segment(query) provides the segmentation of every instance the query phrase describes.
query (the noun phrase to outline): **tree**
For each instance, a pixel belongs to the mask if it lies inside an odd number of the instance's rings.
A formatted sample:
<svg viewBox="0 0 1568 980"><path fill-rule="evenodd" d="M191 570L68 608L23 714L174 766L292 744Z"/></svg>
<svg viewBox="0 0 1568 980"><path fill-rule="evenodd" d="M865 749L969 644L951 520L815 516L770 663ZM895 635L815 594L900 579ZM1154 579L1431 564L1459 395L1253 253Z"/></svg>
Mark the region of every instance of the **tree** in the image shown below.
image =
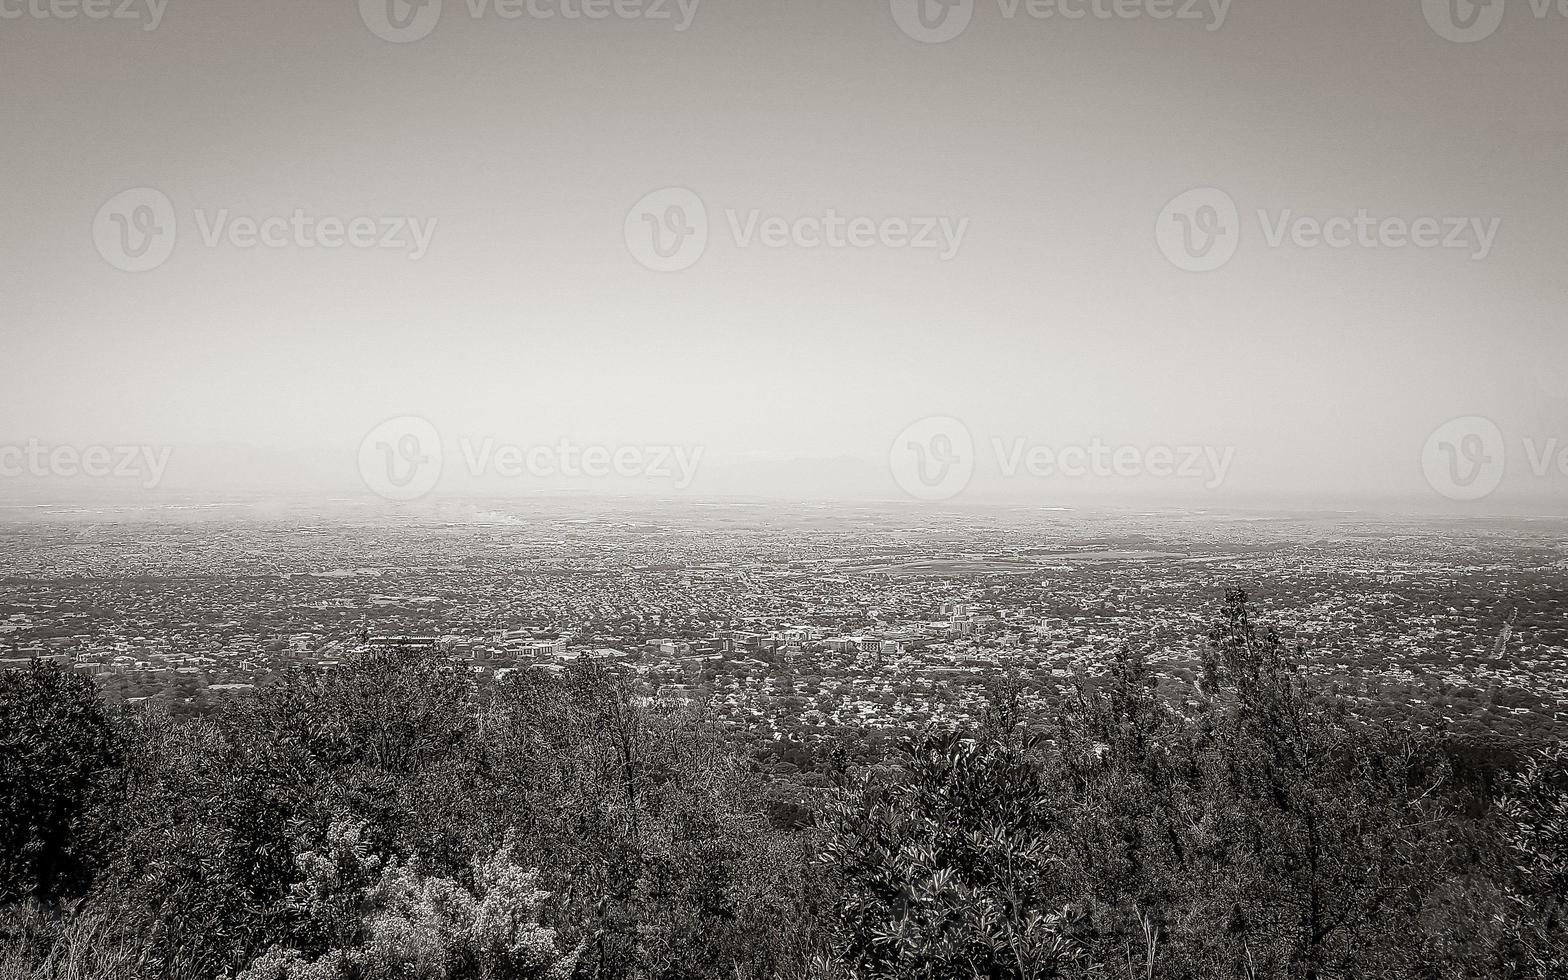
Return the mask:
<svg viewBox="0 0 1568 980"><path fill-rule="evenodd" d="M907 744L895 768L863 777L830 815L832 836L823 856L839 886L837 954L852 976L871 978L1055 978L1085 955L1073 932L1082 911L1063 901L1062 869L1049 845L1060 816L1051 804L1040 740L993 718L977 732L927 732Z"/></svg>
<svg viewBox="0 0 1568 980"><path fill-rule="evenodd" d="M1435 792L1444 774L1412 740L1368 724L1350 724L1332 701L1314 690L1275 631L1254 626L1246 592L1230 591L1205 649L1206 730L1201 744L1209 823L1200 837L1203 877L1218 882L1198 906L1200 916L1225 928L1205 953L1214 969L1233 969L1245 976L1290 975L1304 978L1404 976L1423 955L1422 908L1446 875L1449 816Z"/></svg>
<svg viewBox="0 0 1568 980"><path fill-rule="evenodd" d="M0 904L29 898L51 906L86 892L104 860L110 810L119 791L122 740L89 678L54 664L35 660L22 669L0 670Z"/></svg>
<svg viewBox="0 0 1568 980"><path fill-rule="evenodd" d="M1568 750L1556 746L1529 757L1521 770L1506 782L1507 795L1498 808L1504 819L1503 844L1518 873L1510 888L1511 910L1507 918L1512 958L1521 976L1543 980L1568 976Z"/></svg>
<svg viewBox="0 0 1568 980"><path fill-rule="evenodd" d="M1429 974L1438 957L1426 926L1450 867L1450 816L1436 794L1443 772L1408 739L1349 721L1309 685L1275 633L1254 627L1244 593L1231 593L1204 652L1204 689L1161 692L1136 649L1114 655L1107 673L1060 705L1055 725L1040 730L1018 720L1016 700L1004 697L984 723L952 734L927 732L895 764L852 785L834 813L827 858L838 876L838 954L855 977L1133 978L1137 980L1206 980L1213 977L1388 980Z"/></svg>
<svg viewBox="0 0 1568 980"><path fill-rule="evenodd" d="M306 851L296 857L303 879L295 886L292 901L299 913L340 942L311 958L294 949L274 947L251 964L236 980L567 980L576 965L578 951L560 950L554 929L541 925L538 918L550 894L537 887L538 875L513 863L511 834L493 854L474 859L469 875L472 887L373 855L363 840L364 825L340 820L332 825L323 852Z"/></svg>
<svg viewBox="0 0 1568 980"><path fill-rule="evenodd" d="M726 751L715 730L693 709L651 701L634 690L628 677L599 665L579 662L558 678L535 672L511 674L481 701L476 723L481 734L466 747L463 761L443 770L431 785L431 815L443 812L436 798L463 802L464 820L444 819L444 824L489 837L515 826L519 858L538 869L567 942L584 945L577 975L604 977L764 977L794 969L807 957L817 882L810 872L805 835L776 829L767 818L765 788Z"/></svg>

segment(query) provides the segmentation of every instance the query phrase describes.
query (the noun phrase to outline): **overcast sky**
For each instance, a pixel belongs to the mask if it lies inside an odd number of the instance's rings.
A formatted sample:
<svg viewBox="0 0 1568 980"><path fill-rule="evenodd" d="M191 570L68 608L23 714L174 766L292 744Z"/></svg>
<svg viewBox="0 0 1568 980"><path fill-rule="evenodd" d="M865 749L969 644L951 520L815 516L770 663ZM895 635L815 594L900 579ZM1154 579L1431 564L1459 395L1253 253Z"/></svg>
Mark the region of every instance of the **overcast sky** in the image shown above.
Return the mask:
<svg viewBox="0 0 1568 980"><path fill-rule="evenodd" d="M367 431L392 416L426 417L449 439L703 446L716 489L755 490L747 478L809 494L885 479L890 442L926 416L959 418L984 456L995 443L1233 447L1226 493L1318 501L1423 494L1423 442L1456 415L1492 419L1508 444L1508 488L1562 501L1568 476L1532 473L1525 452L1568 430L1568 18L1513 0L1490 37L1452 41L1418 0L1240 0L1158 20L1159 1L1123 4L1124 17L1064 17L1089 1L1065 0L1050 18L1007 0L977 0L960 34L939 44L885 0L714 0L656 17L574 17L582 0L540 0L513 19L478 0L446 0L427 37L394 43L374 0L134 1L126 19L63 18L43 0L0 0L0 323L8 371L0 393L0 442L127 443L351 455ZM106 232L143 233L99 212L123 191L146 187L167 196L178 232L171 254L146 272L117 269ZM1205 272L1170 256L1173 198L1209 186L1236 204L1234 256ZM666 197L639 214L644 197L670 187L687 189L706 207L706 249L685 268L655 272L635 233L667 218ZM828 211L875 231L869 247L818 245ZM374 218L376 247L305 245L360 217ZM1310 223L1367 215L1344 248L1316 244ZM1399 228L1432 217L1457 247L1416 247ZM245 219L273 219L278 247L246 246ZM770 216L792 228L781 248L764 244ZM433 11L393 4L421 32Z"/></svg>

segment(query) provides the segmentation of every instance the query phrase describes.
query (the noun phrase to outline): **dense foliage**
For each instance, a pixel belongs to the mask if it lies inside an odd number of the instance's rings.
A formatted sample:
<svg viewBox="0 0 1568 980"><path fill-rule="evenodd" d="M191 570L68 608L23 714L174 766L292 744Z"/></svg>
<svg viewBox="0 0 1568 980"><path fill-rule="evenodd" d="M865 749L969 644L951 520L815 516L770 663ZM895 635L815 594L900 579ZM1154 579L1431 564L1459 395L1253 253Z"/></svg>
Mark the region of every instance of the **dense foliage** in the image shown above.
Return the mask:
<svg viewBox="0 0 1568 980"><path fill-rule="evenodd" d="M1244 594L1232 593L1201 647L1201 680L1171 697L1131 647L1069 697L1042 707L1004 679L983 722L957 730L923 730L877 765L842 768L826 790L784 785L734 753L696 709L643 698L631 678L583 662L558 677L526 670L489 683L441 657L388 650L178 719L151 707L110 711L83 677L41 663L0 677L0 977L302 980L835 977L1396 980L1461 976L1532 980L1568 977L1568 754L1549 747L1498 773L1439 741L1360 722L1309 682L1280 638L1254 624Z"/></svg>

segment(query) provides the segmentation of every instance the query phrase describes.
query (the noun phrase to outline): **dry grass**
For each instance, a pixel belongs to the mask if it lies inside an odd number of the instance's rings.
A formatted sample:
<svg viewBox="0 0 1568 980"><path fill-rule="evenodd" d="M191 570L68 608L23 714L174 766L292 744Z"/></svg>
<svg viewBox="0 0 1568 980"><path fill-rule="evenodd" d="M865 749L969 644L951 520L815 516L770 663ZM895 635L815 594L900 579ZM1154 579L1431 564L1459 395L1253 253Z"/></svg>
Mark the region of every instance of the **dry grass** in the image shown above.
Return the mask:
<svg viewBox="0 0 1568 980"><path fill-rule="evenodd" d="M128 937L107 917L92 912L56 917L34 909L13 908L0 913L0 980L129 980L144 975L145 949L132 937Z"/></svg>

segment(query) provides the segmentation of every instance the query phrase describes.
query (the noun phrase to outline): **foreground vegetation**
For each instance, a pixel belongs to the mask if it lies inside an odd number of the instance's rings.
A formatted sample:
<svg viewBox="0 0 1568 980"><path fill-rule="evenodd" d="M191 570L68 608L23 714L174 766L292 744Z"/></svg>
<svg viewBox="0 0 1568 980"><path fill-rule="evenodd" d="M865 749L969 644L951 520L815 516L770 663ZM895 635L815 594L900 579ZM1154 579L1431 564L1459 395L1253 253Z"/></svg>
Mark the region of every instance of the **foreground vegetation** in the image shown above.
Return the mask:
<svg viewBox="0 0 1568 980"><path fill-rule="evenodd" d="M303 980L578 978L1103 978L1364 980L1471 977L1543 980L1568 976L1568 755L1555 746L1507 757L1358 722L1307 682L1278 638L1253 624L1244 594L1234 593L1203 641L1203 680L1174 700L1160 695L1133 648L1076 696L1042 706L1001 682L986 720L966 730L918 732L898 755L864 771L838 767L833 790L805 795L758 774L693 709L639 698L631 679L582 664L557 677L529 670L488 685L442 659L388 652L227 703L211 716L178 721L155 709L110 711L87 678L44 664L0 675L0 977Z"/></svg>

